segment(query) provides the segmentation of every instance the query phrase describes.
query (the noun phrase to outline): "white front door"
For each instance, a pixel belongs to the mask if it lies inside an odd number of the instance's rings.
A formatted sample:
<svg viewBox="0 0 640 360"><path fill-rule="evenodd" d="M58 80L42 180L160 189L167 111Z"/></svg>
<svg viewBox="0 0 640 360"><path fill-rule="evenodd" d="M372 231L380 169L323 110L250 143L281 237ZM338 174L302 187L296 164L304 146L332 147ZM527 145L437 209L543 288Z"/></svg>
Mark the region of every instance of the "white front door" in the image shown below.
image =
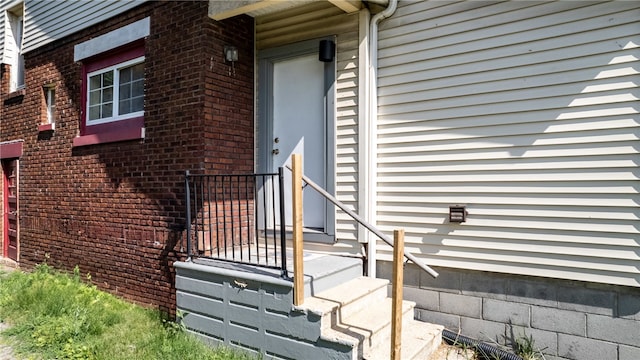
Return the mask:
<svg viewBox="0 0 640 360"><path fill-rule="evenodd" d="M271 152L272 156L272 171L276 172L278 167L290 164L291 155L297 153L302 155L303 163L303 173L321 187L326 188L327 170L327 135L324 64L318 60L317 54L309 54L292 58L273 61L273 100ZM303 199L303 227L325 231L325 221L326 207L324 198L309 187L304 190ZM287 225L291 225L291 173L285 170L285 214Z"/></svg>

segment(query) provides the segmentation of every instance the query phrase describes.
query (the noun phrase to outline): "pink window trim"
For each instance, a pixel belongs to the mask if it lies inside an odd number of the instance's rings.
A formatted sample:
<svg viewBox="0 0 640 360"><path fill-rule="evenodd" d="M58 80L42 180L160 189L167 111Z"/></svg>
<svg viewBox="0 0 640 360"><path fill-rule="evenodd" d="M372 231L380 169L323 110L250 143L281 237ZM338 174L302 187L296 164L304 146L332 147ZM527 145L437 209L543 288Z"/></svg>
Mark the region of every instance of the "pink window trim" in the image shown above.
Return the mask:
<svg viewBox="0 0 640 360"><path fill-rule="evenodd" d="M73 139L73 147L104 143L138 139L144 138L144 117L139 117L127 119L101 124L88 126L86 123L87 85L87 74L91 72L105 68L137 58L145 55L144 39L124 46L109 52L98 55L91 58L83 60L82 75L81 103L83 104L81 109L80 136Z"/></svg>
<svg viewBox="0 0 640 360"><path fill-rule="evenodd" d="M82 79L86 79L86 74L98 70L131 60L145 55L144 45L144 41L139 41L111 51L107 53L100 54L88 59L83 60L84 65L83 70L85 77Z"/></svg>
<svg viewBox="0 0 640 360"><path fill-rule="evenodd" d="M84 133L73 140L73 145L74 147L121 141L140 139L144 138L144 118L142 117L135 118L95 125L87 127Z"/></svg>
<svg viewBox="0 0 640 360"><path fill-rule="evenodd" d="M15 142L10 143L0 144L0 159L5 159L18 158L22 156L23 152L23 141Z"/></svg>
<svg viewBox="0 0 640 360"><path fill-rule="evenodd" d="M73 147L77 147L116 142L122 141L143 139L145 136L145 129L143 128L136 128L126 129L110 132L105 132L79 136L73 139Z"/></svg>

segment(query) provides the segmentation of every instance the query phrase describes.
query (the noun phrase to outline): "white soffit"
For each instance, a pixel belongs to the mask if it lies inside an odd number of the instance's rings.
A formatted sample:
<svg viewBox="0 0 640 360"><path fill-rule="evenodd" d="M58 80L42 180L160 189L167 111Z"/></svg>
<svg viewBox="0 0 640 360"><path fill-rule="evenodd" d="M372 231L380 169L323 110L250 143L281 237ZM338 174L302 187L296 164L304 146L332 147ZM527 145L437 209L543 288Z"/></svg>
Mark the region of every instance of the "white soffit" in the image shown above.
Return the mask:
<svg viewBox="0 0 640 360"><path fill-rule="evenodd" d="M246 14L255 17L265 15L318 1L328 1L339 8L348 13L359 11L363 6L361 0L248 0L232 1L210 0L208 13L209 17L215 20L221 20L242 14Z"/></svg>

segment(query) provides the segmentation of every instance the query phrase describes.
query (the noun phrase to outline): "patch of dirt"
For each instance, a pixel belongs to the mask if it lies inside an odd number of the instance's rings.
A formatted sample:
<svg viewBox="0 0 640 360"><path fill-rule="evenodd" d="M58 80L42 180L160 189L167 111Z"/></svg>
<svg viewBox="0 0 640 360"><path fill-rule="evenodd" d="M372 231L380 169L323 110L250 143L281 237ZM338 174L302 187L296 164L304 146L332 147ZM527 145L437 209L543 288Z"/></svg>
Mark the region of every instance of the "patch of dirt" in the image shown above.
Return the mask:
<svg viewBox="0 0 640 360"><path fill-rule="evenodd" d="M438 348L427 360L476 360L477 358L475 352L470 349L463 349L459 347L455 346L449 345L443 342Z"/></svg>
<svg viewBox="0 0 640 360"><path fill-rule="evenodd" d="M0 359L5 360L16 360L15 356L14 355L13 350L10 346L0 342ZM0 322L0 332L5 330L9 327L6 323ZM0 341L2 341L1 338Z"/></svg>

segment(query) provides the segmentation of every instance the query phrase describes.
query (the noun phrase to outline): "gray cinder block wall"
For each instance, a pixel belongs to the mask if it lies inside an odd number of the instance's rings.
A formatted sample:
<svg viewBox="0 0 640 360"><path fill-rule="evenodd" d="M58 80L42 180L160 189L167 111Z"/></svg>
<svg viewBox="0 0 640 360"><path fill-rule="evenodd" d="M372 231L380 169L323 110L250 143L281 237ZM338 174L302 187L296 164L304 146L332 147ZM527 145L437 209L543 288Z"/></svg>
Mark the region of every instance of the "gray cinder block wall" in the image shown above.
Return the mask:
<svg viewBox="0 0 640 360"><path fill-rule="evenodd" d="M532 336L535 347L542 350L546 360L574 359L579 360L640 360L640 288L484 272L437 268L440 275L436 280L412 264L406 264L404 277L405 281L404 299L416 302L415 315L416 319L443 325L450 330L479 340L507 344L513 339ZM380 261L377 266L378 277L391 279L392 263Z"/></svg>

